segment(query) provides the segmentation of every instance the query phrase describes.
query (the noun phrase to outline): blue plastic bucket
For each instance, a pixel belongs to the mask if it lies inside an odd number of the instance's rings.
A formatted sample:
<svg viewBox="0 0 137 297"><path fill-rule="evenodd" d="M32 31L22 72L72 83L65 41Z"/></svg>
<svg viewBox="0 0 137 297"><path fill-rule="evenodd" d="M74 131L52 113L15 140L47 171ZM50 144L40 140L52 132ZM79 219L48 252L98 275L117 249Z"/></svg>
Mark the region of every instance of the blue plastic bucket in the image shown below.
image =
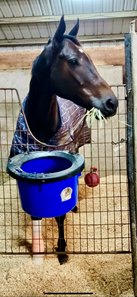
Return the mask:
<svg viewBox="0 0 137 297"><path fill-rule="evenodd" d="M78 154L72 154L68 152L64 151L53 151L51 152L34 152L27 154L20 154L12 158L8 162L7 169L10 175L16 179L18 184L21 202L22 207L24 211L32 216L37 217L49 218L63 215L73 209L77 203L78 195L78 178L80 174L84 167L84 160L82 156Z"/></svg>

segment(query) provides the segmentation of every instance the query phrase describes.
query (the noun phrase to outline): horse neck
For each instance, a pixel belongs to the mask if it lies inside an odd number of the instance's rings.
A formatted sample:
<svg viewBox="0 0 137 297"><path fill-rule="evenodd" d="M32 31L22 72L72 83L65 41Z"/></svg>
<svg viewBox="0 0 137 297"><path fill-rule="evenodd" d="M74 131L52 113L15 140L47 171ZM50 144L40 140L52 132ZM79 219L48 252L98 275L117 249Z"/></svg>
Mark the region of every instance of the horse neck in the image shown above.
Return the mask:
<svg viewBox="0 0 137 297"><path fill-rule="evenodd" d="M36 138L41 141L46 142L55 134L60 127L61 124L59 110L56 95L53 94L49 79L48 78L46 82L38 79L34 77L32 77L30 84L30 88L25 108L25 111L27 119L30 129Z"/></svg>

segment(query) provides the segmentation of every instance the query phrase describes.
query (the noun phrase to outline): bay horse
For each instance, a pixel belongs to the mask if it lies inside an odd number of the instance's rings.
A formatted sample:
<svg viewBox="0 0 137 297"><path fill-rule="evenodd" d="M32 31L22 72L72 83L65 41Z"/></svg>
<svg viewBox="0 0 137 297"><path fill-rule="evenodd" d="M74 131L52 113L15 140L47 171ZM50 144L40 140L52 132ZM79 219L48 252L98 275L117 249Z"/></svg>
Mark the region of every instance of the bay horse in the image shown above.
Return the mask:
<svg viewBox="0 0 137 297"><path fill-rule="evenodd" d="M23 103L23 109L28 125L33 136L41 142L51 144L59 145L59 135L62 141L61 131L68 119L67 113L69 108L70 112L69 118L71 122L75 118L82 117L85 111L94 107L100 110L105 118L115 115L117 109L118 103L117 99L107 83L99 74L90 58L86 54L76 37L79 29L79 19L68 34L65 34L66 26L64 16L62 16L54 36L47 44L42 52L35 60L33 64L29 90L28 94ZM23 113L20 112L11 148L10 157L17 154L27 151L28 137L26 134L26 122L25 124ZM68 257L66 253L66 242L64 236L64 223L65 215L55 218L58 225L59 235L57 247L59 263L61 264L67 261ZM43 252L44 246L41 234L40 224L41 218L36 218L32 217L34 230L32 238L32 246L33 252ZM30 136L31 142L30 140L29 151L40 149L40 145ZM81 142L82 135L80 135L78 147L85 144ZM38 237L40 238L39 247L38 246L37 241ZM90 138L88 134L87 142L90 142ZM49 150L49 147L45 146L45 150ZM23 133L19 133L21 129ZM74 122L73 129L75 125L75 120Z"/></svg>

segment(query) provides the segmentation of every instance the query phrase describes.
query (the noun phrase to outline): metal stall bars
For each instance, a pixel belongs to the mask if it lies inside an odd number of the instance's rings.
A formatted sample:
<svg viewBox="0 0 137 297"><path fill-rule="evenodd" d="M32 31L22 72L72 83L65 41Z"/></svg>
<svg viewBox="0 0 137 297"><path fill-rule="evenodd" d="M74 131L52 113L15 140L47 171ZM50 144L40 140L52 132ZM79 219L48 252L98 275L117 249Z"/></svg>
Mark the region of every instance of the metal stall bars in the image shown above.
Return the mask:
<svg viewBox="0 0 137 297"><path fill-rule="evenodd" d="M22 211L20 207L17 190L16 181L11 179L6 172L7 161L9 156L12 139L14 131L16 127L16 123L19 110L19 105L17 93L16 89L0 89L0 226L1 230L0 241L0 253L7 254L20 253L21 251L19 244L20 239L23 235L25 240L26 237L25 234L25 228L23 234L21 235L23 225L26 224L26 215Z"/></svg>
<svg viewBox="0 0 137 297"><path fill-rule="evenodd" d="M127 115L125 96L125 85L121 85L112 87L119 101L119 106L117 115L101 127L97 120L92 124L91 135L92 142L83 146L79 151L84 155L85 161L85 169L79 181L79 192L78 213L68 213L65 222L65 237L67 240L67 248L69 254L121 253L131 253L130 242L130 229L129 216L127 182L126 151L126 113ZM9 177L6 172L6 167L13 135L16 125L17 116L20 109L18 94L17 89L0 89L0 121L1 125L0 134L0 150L1 154L0 161L0 225L1 229L0 238L0 254L29 254L31 250L31 241L32 237L31 220L29 215L25 214L21 208L16 181ZM49 254L56 253L56 247L58 236L56 223L54 219L43 219L42 226L45 245L45 253ZM95 188L90 188L85 185L84 181L84 177L92 165L97 166L101 178L99 186Z"/></svg>
<svg viewBox="0 0 137 297"><path fill-rule="evenodd" d="M125 91L124 86L113 86L113 89L119 101L119 107L117 115L101 128L98 122L94 123L91 130L91 136L92 142L90 146L88 145L84 146L84 151L86 163L86 171L88 171L91 165L97 167L100 173L101 179L100 186L92 189L85 187L85 194L86 200L80 201L81 217L83 217L82 204L85 203L85 212L87 220L88 231L88 252L93 253L122 253L130 251L130 242L129 219L127 192L127 180L126 157L126 130L125 126L126 120L126 110Z"/></svg>

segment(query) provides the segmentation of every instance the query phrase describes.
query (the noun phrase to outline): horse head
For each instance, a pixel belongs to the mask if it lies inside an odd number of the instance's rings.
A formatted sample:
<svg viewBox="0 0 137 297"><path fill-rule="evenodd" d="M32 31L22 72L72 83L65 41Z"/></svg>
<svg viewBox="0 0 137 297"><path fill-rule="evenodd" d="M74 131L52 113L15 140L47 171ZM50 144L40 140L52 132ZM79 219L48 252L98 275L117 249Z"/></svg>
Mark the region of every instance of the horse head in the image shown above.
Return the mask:
<svg viewBox="0 0 137 297"><path fill-rule="evenodd" d="M50 75L50 81L52 88L52 92L61 97L69 100L80 106L89 110L93 107L98 108L102 113L106 117L113 116L116 112L118 104L117 98L115 96L110 87L105 80L101 77L92 61L88 55L84 51L81 45L76 38L78 32L79 26L79 22L77 19L77 23L69 33L70 34L64 34L66 29L66 25L63 16L62 16L58 27L54 36L52 40L50 40L47 46L43 52L45 55Z"/></svg>
<svg viewBox="0 0 137 297"><path fill-rule="evenodd" d="M49 40L41 54L35 59L32 70L32 77L30 83L30 88L27 100L25 106L25 113L31 130L35 136L45 142L53 136L61 126L61 121L60 112L58 107L58 103L56 99L56 95L65 99L69 100L82 107L88 110L92 109L94 107L100 110L105 118L115 115L116 111L117 111L118 101L107 82L100 76L89 56L84 51L76 37L79 29L79 21L77 20L76 24L68 34L65 34L66 26L63 15L53 38Z"/></svg>

